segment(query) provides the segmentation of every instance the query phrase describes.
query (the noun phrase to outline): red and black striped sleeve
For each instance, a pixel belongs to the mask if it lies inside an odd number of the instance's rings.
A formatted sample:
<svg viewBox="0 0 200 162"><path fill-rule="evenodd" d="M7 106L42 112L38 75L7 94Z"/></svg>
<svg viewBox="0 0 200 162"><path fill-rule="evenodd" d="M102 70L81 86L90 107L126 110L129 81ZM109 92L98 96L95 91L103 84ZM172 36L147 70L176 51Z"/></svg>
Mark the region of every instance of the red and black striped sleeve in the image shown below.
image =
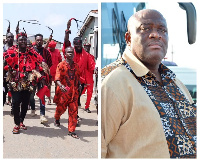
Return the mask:
<svg viewBox="0 0 200 162"><path fill-rule="evenodd" d="M45 61L45 64L46 62L49 68L52 66L52 60L50 52L45 48L44 47L43 56L43 57Z"/></svg>

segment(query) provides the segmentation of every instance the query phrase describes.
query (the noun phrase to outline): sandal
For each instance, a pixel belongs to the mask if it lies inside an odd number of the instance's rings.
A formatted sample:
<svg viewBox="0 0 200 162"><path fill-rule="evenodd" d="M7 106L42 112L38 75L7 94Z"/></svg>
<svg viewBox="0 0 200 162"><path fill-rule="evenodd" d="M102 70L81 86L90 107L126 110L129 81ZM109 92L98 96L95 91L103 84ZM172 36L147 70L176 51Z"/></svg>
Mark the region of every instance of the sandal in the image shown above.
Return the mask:
<svg viewBox="0 0 200 162"><path fill-rule="evenodd" d="M14 127L12 132L14 133L12 134L19 134L19 128L20 130L19 126L16 126Z"/></svg>
<svg viewBox="0 0 200 162"><path fill-rule="evenodd" d="M49 100L47 104L50 105L51 105L51 100Z"/></svg>
<svg viewBox="0 0 200 162"><path fill-rule="evenodd" d="M20 129L27 130L27 127L22 123L20 123Z"/></svg>
<svg viewBox="0 0 200 162"><path fill-rule="evenodd" d="M77 134L73 132L69 132L68 135L76 139L80 139L79 138Z"/></svg>
<svg viewBox="0 0 200 162"><path fill-rule="evenodd" d="M81 121L82 119L82 117L81 119L79 115L77 115L77 121Z"/></svg>
<svg viewBox="0 0 200 162"><path fill-rule="evenodd" d="M55 126L58 127L60 126L60 121L59 120L55 120L54 123Z"/></svg>
<svg viewBox="0 0 200 162"><path fill-rule="evenodd" d="M11 106L13 104L9 101L8 100L7 105Z"/></svg>

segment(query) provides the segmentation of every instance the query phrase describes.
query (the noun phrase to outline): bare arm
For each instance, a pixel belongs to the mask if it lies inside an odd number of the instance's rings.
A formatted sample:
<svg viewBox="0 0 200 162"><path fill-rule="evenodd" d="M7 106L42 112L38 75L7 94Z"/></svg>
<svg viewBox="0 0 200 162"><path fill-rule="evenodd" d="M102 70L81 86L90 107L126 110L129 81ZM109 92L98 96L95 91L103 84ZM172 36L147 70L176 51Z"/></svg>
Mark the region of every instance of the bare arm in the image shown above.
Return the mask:
<svg viewBox="0 0 200 162"><path fill-rule="evenodd" d="M67 24L67 30L65 32L64 42L66 47L70 46L69 35L70 33L71 35L70 25L71 27L71 20L69 20Z"/></svg>
<svg viewBox="0 0 200 162"><path fill-rule="evenodd" d="M53 36L51 34L49 38L49 39L46 44L44 48L48 48L48 46L51 41Z"/></svg>

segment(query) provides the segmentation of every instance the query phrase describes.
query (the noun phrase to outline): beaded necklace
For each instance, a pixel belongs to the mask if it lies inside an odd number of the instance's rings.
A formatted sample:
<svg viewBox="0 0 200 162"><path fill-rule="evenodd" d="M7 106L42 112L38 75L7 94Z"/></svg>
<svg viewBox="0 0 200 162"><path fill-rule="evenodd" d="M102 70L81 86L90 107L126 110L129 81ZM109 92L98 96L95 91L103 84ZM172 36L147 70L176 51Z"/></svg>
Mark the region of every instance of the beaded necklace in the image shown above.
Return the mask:
<svg viewBox="0 0 200 162"><path fill-rule="evenodd" d="M68 75L70 80L73 80L75 75L75 67L73 62L72 67L71 67L69 63L67 63L68 71Z"/></svg>

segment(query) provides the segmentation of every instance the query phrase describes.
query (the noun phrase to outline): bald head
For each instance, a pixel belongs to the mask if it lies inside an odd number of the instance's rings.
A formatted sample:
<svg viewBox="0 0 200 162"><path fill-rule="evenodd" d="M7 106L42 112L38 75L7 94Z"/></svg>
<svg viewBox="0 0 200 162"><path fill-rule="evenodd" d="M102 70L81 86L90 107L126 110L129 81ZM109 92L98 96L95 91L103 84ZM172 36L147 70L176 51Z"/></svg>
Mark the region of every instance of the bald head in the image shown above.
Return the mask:
<svg viewBox="0 0 200 162"><path fill-rule="evenodd" d="M65 51L72 50L74 50L74 48L70 46L69 46L65 48Z"/></svg>
<svg viewBox="0 0 200 162"><path fill-rule="evenodd" d="M128 31L134 26L139 22L137 21L146 20L144 21L149 21L153 18L158 20L156 21L158 21L162 20L165 24L166 25L167 25L166 20L160 12L156 10L150 9L143 9L145 10L141 10L137 12L129 18L128 23Z"/></svg>
<svg viewBox="0 0 200 162"><path fill-rule="evenodd" d="M128 22L128 31L125 35L125 37L127 45L133 54L134 55L142 62L147 66L151 65L152 66L158 66L163 58L164 58L167 52L168 42L168 34L166 21L162 14L159 12L155 10L149 9L144 9L146 10L141 10L137 12L133 15L130 18Z"/></svg>

